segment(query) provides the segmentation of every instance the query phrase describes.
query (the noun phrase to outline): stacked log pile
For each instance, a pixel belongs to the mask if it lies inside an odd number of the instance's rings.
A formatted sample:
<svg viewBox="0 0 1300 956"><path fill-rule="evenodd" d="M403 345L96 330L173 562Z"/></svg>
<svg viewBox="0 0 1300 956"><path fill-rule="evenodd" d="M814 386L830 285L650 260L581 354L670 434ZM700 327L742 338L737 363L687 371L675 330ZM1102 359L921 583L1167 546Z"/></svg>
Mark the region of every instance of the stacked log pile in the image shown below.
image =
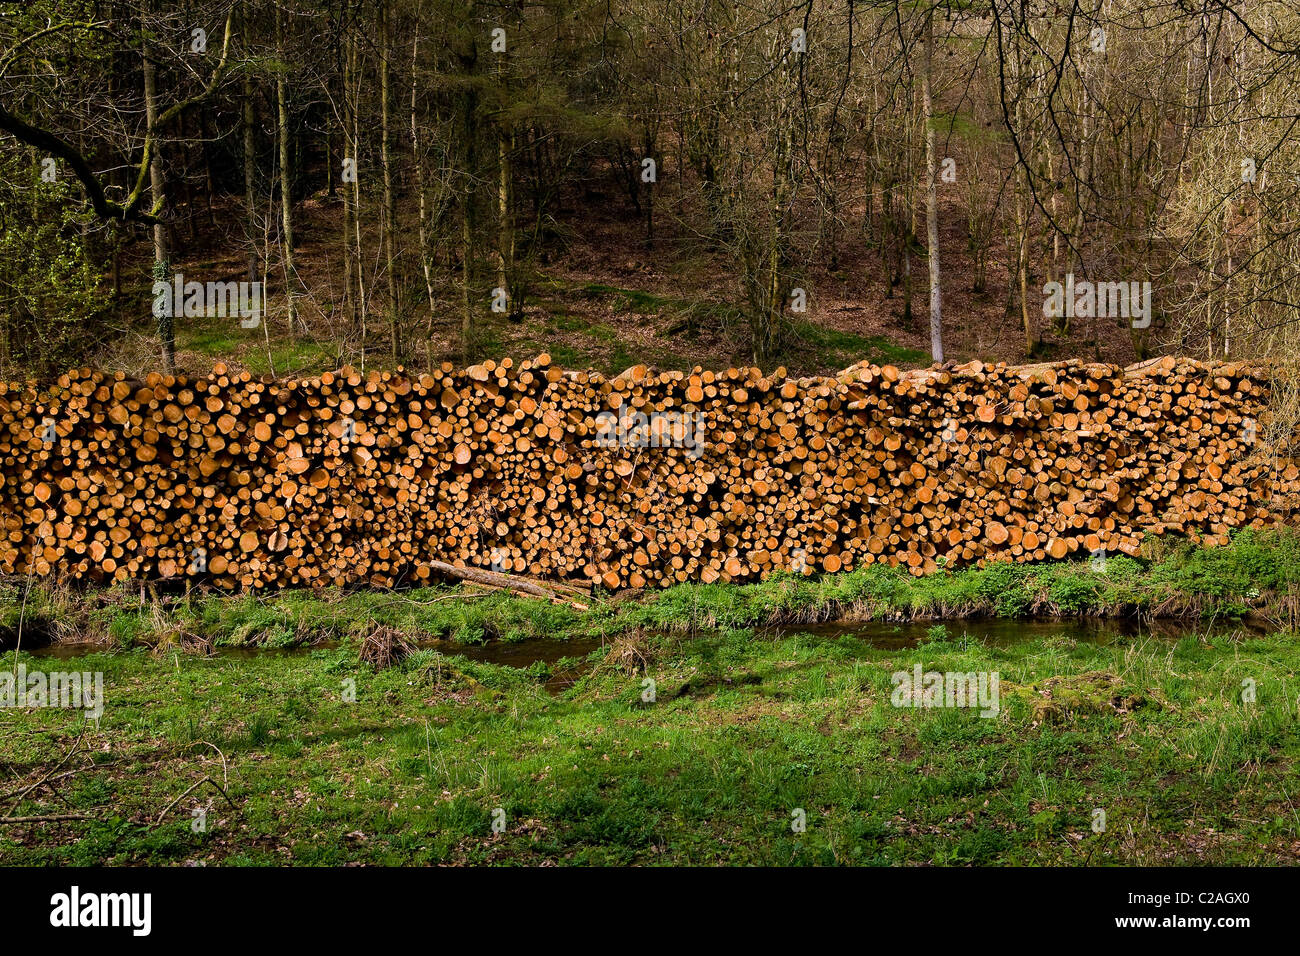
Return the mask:
<svg viewBox="0 0 1300 956"><path fill-rule="evenodd" d="M152 374L140 382L83 368L50 385L0 385L0 572L94 580L189 578L227 587L404 583L438 577L437 562L620 588L760 578L776 571L836 571L884 561L922 573L983 560L1029 561L1095 553L1137 553L1143 534L1177 532L1221 542L1230 529L1283 521L1300 489L1300 469L1257 452L1270 394L1266 368L1168 358L1129 368L1072 362L1019 367L974 363L908 372L862 364L829 378L793 378L752 369L657 373L639 365L615 377L559 369L544 356L423 374L338 372L303 380L262 381L220 366L198 380Z"/></svg>

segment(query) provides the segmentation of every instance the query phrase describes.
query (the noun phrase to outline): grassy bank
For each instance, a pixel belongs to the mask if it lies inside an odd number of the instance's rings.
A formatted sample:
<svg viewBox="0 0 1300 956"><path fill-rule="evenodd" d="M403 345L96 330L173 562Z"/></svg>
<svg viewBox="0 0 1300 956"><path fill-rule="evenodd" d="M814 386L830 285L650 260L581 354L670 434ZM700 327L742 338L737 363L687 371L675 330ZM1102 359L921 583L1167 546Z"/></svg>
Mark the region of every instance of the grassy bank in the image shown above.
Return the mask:
<svg viewBox="0 0 1300 956"><path fill-rule="evenodd" d="M392 592L323 590L229 595L198 592L162 600L138 587L80 593L12 577L0 585L0 647L14 647L21 625L27 646L56 641L97 641L113 646L298 646L364 638L377 629L396 632L417 643L438 638L464 643L534 638L606 638L640 630L684 632L845 619L862 621L975 618L1166 617L1222 621L1262 614L1281 626L1294 626L1300 571L1300 535L1288 530L1240 532L1226 547L1204 549L1185 542L1152 542L1150 560L1111 556L1100 566L1089 560L1036 564L999 563L916 578L896 568L876 564L846 573L816 577L779 576L753 585L684 585L640 595L598 595L586 611L533 599L457 586Z"/></svg>
<svg viewBox="0 0 1300 956"><path fill-rule="evenodd" d="M937 625L920 648L883 651L859 640L731 629L701 636L625 634L580 660L520 671L421 649L384 671L358 663L355 647L214 656L107 651L65 662L22 654L26 666L104 672L105 703L99 724L62 709L0 710L0 816L80 815L85 819L0 825L0 861L7 864L684 863L696 864L1293 863L1300 859L1300 736L1296 735L1300 647L1292 636L1247 637L1204 630L1180 640L1130 639L1103 646L1049 636L1008 646L985 646ZM892 672L924 670L1000 673L1000 713L892 706ZM578 683L554 697L541 684L554 669L572 669ZM802 810L806 832L791 829Z"/></svg>

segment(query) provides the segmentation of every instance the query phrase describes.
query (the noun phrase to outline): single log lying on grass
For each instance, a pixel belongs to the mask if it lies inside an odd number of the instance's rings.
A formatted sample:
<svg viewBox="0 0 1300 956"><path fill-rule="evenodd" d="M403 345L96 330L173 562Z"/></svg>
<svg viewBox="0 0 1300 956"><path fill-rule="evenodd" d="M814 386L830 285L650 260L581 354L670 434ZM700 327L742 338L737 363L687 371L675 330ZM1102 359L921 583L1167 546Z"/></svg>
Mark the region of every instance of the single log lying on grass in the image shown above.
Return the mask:
<svg viewBox="0 0 1300 956"><path fill-rule="evenodd" d="M489 567L517 589L521 576L615 588L760 578L776 571L836 571L884 561L921 574L946 566L990 560L1030 561L1100 552L1136 554L1143 534L1175 532L1222 542L1230 529L1277 523L1295 502L1300 468L1258 451L1268 418L1269 378L1263 366L1164 358L1127 369L1077 361L1016 367L971 363L907 371L861 363L833 377L790 378L784 369L664 372L636 366L615 377L558 369L544 356L420 374L339 372L290 381L257 380L219 365L203 379L154 375L137 380L80 368L49 384L0 385L0 571L110 581L140 578L189 578L228 587L412 583Z"/></svg>
<svg viewBox="0 0 1300 956"><path fill-rule="evenodd" d="M511 590L521 594L548 599L558 603L566 603L580 610L588 610L588 605L572 600L572 595L579 592L574 588L546 587L536 583L507 574L473 567L459 567L431 559L425 562L431 572L445 577L468 582L485 588Z"/></svg>

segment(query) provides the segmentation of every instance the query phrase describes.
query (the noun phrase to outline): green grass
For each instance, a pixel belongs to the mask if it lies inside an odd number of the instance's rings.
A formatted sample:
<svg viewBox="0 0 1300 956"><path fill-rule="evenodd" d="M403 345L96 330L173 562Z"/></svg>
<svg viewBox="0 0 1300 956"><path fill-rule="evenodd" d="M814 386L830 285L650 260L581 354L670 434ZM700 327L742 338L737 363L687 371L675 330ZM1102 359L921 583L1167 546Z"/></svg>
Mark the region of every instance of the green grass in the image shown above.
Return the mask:
<svg viewBox="0 0 1300 956"><path fill-rule="evenodd" d="M641 290L621 288L598 283L590 283L582 287L581 294L590 299L612 298L614 310L621 312L632 312L642 314L658 314L666 309L680 310L689 307L690 303L684 300L660 296Z"/></svg>
<svg viewBox="0 0 1300 956"><path fill-rule="evenodd" d="M246 351L241 357L241 362L255 375L275 373L279 377L294 374L318 373L336 368L339 364L339 357L336 343L307 341L303 342L289 342L273 346L269 355L265 349Z"/></svg>
<svg viewBox="0 0 1300 956"><path fill-rule="evenodd" d="M225 325L236 325L236 320L214 319L207 326L184 327L177 329L177 343L180 350L197 352L215 359L235 356L252 374L259 375L273 373L278 376L319 372L336 368L339 363L336 343L286 340L282 336L272 340L269 357L261 329L245 330L226 328Z"/></svg>
<svg viewBox="0 0 1300 956"><path fill-rule="evenodd" d="M198 352L214 357L229 355L237 351L250 337L246 335L240 335L228 328L219 328L209 325L191 327L183 326L177 329L177 345L179 349Z"/></svg>
<svg viewBox="0 0 1300 956"><path fill-rule="evenodd" d="M875 649L850 635L833 639L732 629L695 637L627 638L592 653L577 684L556 698L541 689L545 669L516 670L421 651L380 672L358 664L355 648L219 657L137 651L91 655L74 666L105 673L105 713L97 726L60 710L0 710L0 805L16 815L84 813L92 820L0 827L0 862L8 864L435 864L439 863L698 864L1251 864L1296 862L1300 741L1295 731L1300 647L1291 634L1256 638L1191 636L1176 642L1137 640L1102 646L1049 637L1002 647L953 641L939 628L915 650ZM937 671L998 671L1002 710L992 719L965 709L911 709L891 706L892 673L917 665ZM52 771L80 738L72 773L15 799L24 788ZM163 811L204 776L223 785L234 808L208 783ZM206 810L207 831L190 828L197 810ZM26 658L28 667L62 668L47 658ZM1106 830L1091 829L1096 809L1105 810ZM654 702L643 701L647 677L656 681ZM790 827L798 810L806 816L806 833ZM1254 681L1254 703L1241 699L1246 680ZM499 807L504 832L491 830Z"/></svg>
<svg viewBox="0 0 1300 956"><path fill-rule="evenodd" d="M810 353L808 361L819 367L844 368L864 360L877 365L891 364L924 365L929 364L929 354L900 346L881 336L864 337L803 321L790 323L788 351L797 356Z"/></svg>

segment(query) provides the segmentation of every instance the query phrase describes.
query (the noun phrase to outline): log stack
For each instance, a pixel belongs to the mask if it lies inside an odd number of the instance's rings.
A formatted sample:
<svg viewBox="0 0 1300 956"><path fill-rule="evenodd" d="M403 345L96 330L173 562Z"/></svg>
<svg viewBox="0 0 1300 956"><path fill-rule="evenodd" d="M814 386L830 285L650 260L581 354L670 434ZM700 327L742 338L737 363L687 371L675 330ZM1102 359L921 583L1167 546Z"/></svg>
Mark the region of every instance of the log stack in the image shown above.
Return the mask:
<svg viewBox="0 0 1300 956"><path fill-rule="evenodd" d="M1075 361L1019 367L974 363L910 371L861 363L833 377L795 378L754 368L658 372L639 365L615 377L560 369L545 356L418 374L342 370L306 380L258 380L218 365L204 378L152 374L141 381L81 368L50 382L0 385L0 572L91 580L188 579L235 587L412 583L438 576L436 562L620 588L755 579L780 571L833 572L884 561L920 573L988 560L1031 561L1094 553L1137 553L1144 534L1181 533L1218 543L1232 529L1284 521L1300 490L1296 462L1263 455L1258 447L1268 422L1269 372L1262 366L1166 358L1127 368Z"/></svg>

